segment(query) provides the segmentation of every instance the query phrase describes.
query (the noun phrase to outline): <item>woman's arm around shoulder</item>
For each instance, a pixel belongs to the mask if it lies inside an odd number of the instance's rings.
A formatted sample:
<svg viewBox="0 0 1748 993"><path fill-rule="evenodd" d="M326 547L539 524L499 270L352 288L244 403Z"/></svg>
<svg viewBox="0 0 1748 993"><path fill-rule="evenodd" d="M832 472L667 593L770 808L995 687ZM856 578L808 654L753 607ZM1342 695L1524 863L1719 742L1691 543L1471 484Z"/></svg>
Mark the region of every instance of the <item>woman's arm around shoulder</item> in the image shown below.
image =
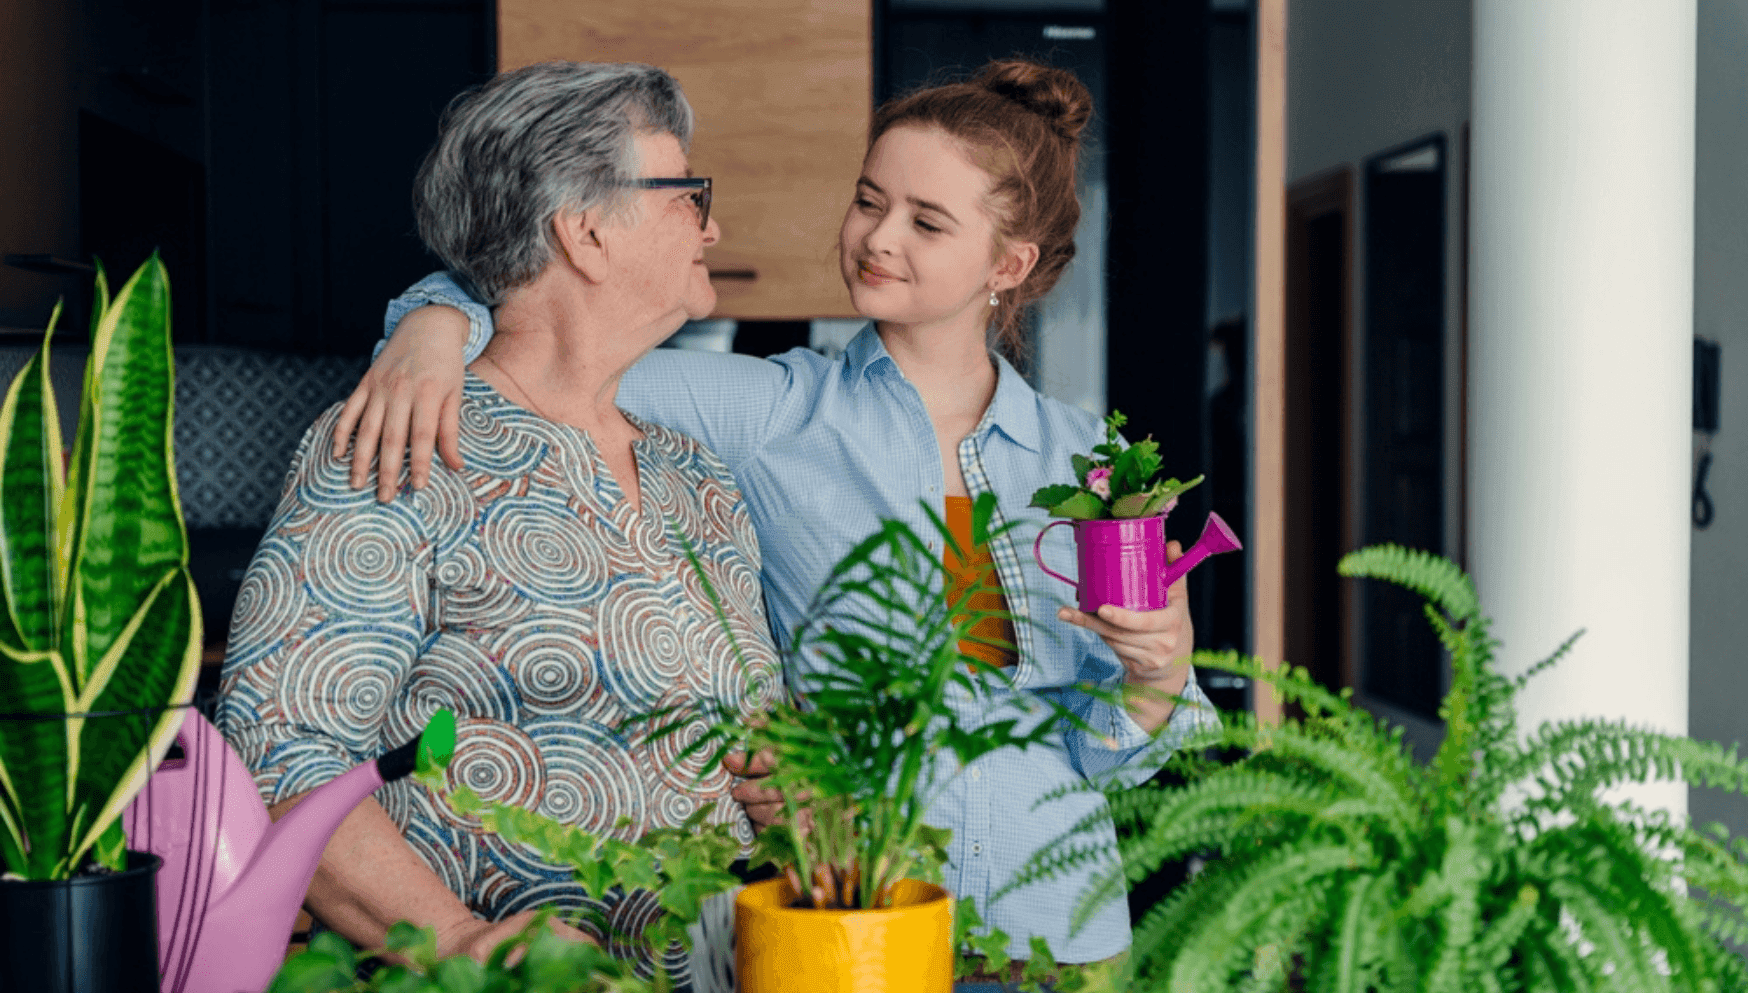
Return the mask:
<svg viewBox="0 0 1748 993"><path fill-rule="evenodd" d="M410 485L419 490L429 479L433 451L437 450L448 465L459 470L459 408L465 365L480 354L493 334L491 310L471 297L448 273L439 272L425 278L389 303L385 316L385 341L379 344L375 361L344 405L333 435L332 454L336 459L344 455L349 439L352 443L351 486L364 488L373 460L397 470L379 472L377 496L383 503L392 499L402 457L410 461Z"/></svg>

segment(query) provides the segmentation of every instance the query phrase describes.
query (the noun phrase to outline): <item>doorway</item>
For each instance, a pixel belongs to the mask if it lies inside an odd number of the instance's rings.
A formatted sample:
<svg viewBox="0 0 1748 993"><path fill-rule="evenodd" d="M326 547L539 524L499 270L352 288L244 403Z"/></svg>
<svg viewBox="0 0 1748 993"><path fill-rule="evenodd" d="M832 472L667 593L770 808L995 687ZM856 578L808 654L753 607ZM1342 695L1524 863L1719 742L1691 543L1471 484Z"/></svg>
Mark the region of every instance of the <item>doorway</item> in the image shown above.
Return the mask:
<svg viewBox="0 0 1748 993"><path fill-rule="evenodd" d="M1337 578L1336 567L1341 555L1354 546L1347 446L1353 412L1353 378L1350 372L1353 253L1353 169L1344 167L1294 183L1289 189L1286 220L1287 270L1285 355L1284 550L1284 659L1307 669L1318 682L1333 689L1353 685L1352 652L1347 649L1348 617L1352 615L1351 582Z"/></svg>

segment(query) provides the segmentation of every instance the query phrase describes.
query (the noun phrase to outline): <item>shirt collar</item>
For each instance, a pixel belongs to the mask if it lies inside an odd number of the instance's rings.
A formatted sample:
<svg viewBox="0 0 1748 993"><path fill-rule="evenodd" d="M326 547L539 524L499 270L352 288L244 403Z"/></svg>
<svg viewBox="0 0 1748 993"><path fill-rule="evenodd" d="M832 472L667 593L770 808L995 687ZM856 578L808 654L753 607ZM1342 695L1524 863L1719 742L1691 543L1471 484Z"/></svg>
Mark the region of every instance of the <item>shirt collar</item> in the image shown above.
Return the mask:
<svg viewBox="0 0 1748 993"><path fill-rule="evenodd" d="M850 375L853 382L860 382L874 365L883 360L896 371L896 366L877 334L874 323L869 321L845 348L844 357L847 371Z"/></svg>
<svg viewBox="0 0 1748 993"><path fill-rule="evenodd" d="M975 431L979 436L992 427L1000 430L1016 443L1033 452L1039 451L1041 434L1037 394L1018 371L1004 358L995 354L998 376L997 389L988 409ZM844 354L845 367L852 384L858 384L882 362L895 373L899 371L870 321L846 346Z"/></svg>

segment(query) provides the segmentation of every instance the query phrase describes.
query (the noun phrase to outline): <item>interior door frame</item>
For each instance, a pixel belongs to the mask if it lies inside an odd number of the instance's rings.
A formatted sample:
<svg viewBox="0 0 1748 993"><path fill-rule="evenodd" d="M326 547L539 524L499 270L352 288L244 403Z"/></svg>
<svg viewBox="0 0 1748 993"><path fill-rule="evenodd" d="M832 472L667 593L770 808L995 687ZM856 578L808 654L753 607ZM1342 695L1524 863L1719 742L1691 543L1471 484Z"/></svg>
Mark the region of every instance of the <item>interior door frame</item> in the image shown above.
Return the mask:
<svg viewBox="0 0 1748 993"><path fill-rule="evenodd" d="M1310 668L1316 678L1333 689L1356 686L1352 630L1354 610L1353 581L1339 579L1326 553L1327 529L1334 526L1339 553L1355 548L1357 539L1351 482L1357 454L1353 450L1356 386L1353 375L1355 256L1357 243L1355 169L1345 164L1290 184L1287 191L1286 219L1285 375L1284 396L1286 416L1282 473L1285 488L1283 566L1287 580L1283 602L1284 648L1287 661ZM1311 225L1334 215L1342 219L1340 254L1334 278L1339 281L1339 312L1333 333L1314 341ZM1338 382L1332 386L1339 405L1333 416L1316 408L1320 392L1326 401L1330 389L1318 390L1311 374L1321 361L1333 365ZM1317 459L1319 430L1334 435L1325 445L1337 454L1332 464ZM1313 355L1314 350L1334 346L1335 356ZM1319 625L1336 636L1319 638Z"/></svg>

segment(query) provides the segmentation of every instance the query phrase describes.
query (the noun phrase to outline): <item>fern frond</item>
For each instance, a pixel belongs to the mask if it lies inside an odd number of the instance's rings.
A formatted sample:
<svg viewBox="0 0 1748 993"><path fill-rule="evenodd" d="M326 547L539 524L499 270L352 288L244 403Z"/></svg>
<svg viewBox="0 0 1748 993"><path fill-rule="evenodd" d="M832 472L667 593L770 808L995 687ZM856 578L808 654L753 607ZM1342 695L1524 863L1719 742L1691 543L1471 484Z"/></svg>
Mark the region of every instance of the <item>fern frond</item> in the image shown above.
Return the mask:
<svg viewBox="0 0 1748 993"><path fill-rule="evenodd" d="M1576 924L1582 939L1596 947L1589 957L1595 959L1595 964L1585 963L1595 971L1606 971L1611 989L1628 990L1668 991L1668 979L1660 974L1648 954L1648 944L1637 930L1618 912L1599 900L1589 889L1570 878L1563 877L1551 881L1550 891L1557 899L1562 909Z"/></svg>
<svg viewBox="0 0 1748 993"><path fill-rule="evenodd" d="M1338 573L1343 576L1382 579L1412 590L1432 601L1460 622L1479 616L1479 603L1471 580L1454 563L1427 552L1407 549L1394 544L1383 544L1357 550L1344 556L1338 565Z"/></svg>
<svg viewBox="0 0 1748 993"><path fill-rule="evenodd" d="M1204 988L1194 982L1188 987L1178 985L1187 967L1192 974L1217 973L1233 956L1252 953L1256 945L1245 940L1261 920L1280 907L1335 884L1332 876L1370 861L1371 853L1362 846L1338 845L1302 840L1230 856L1210 865L1146 915L1135 931L1133 947L1137 956L1138 975L1147 974L1169 981L1167 988ZM1327 913L1327 901L1318 902Z"/></svg>
<svg viewBox="0 0 1748 993"><path fill-rule="evenodd" d="M1527 670L1510 680L1510 685L1515 690L1522 690L1534 678L1561 661L1572 649L1578 640L1586 633L1583 628L1568 637L1550 656L1533 663Z"/></svg>

